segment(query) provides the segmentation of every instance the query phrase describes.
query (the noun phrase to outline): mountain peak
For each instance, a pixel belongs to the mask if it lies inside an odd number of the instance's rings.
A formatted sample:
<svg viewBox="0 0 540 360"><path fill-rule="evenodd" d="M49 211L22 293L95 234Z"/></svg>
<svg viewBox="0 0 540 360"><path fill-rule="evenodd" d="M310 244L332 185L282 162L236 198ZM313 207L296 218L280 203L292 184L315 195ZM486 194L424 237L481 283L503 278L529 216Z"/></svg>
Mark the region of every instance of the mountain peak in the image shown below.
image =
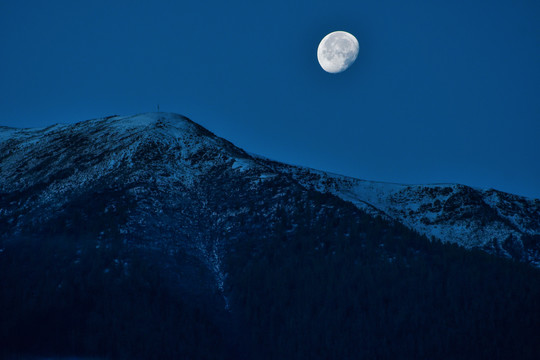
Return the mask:
<svg viewBox="0 0 540 360"><path fill-rule="evenodd" d="M387 327L390 338L400 338L409 328L436 324L426 332L438 335L427 346L419 345L419 354L438 353L441 339L455 339L454 333L444 334L449 319L462 325L466 352L470 350L470 328L490 340L492 323L526 325L501 336L512 341L525 333L529 345L536 340L528 314L534 310L536 293L524 292L530 289L531 272L460 250L431 243L406 227L443 241L451 241L540 266L539 204L500 193L486 193L459 185L412 186L371 182L279 163L250 155L179 114L149 113L130 116L114 116L40 129L0 129L0 273L2 285L0 333L13 336L0 336L1 355L22 345L39 352L33 339L41 339L46 354L52 354L49 345L68 343L62 353L87 343L89 355L124 356L128 357L201 358L182 349L211 349L222 341L246 346L229 357L250 358L265 352L269 358L317 358L322 353L271 353L267 340L252 340L249 335L282 333L279 319L292 319L302 327L284 327L288 338L311 331L313 322L323 324L310 339L285 344L284 348L309 347L328 333L337 334L328 354L348 343L354 344L377 329L374 339ZM358 351L389 345L387 340L337 354L344 359L356 354L370 358L378 354ZM409 337L381 356L397 353L411 342ZM491 306L469 306L472 297L481 305L493 298L502 300ZM360 328L335 328L348 320ZM425 307L443 317L423 316ZM343 341L341 334L361 334ZM413 315L405 324L402 310ZM270 340L281 346L284 336ZM157 340L161 354L152 349ZM139 344L150 352L141 355ZM182 319L180 329L172 319ZM439 312L440 307L454 312ZM97 331L99 336L87 337Z"/></svg>
<svg viewBox="0 0 540 360"><path fill-rule="evenodd" d="M181 130L189 130L193 127L201 127L183 115L174 113L156 112L150 112L148 113L144 113L128 116L117 116L119 115L109 116L98 120L106 120L113 126L117 128L131 129L138 128L160 127L175 128Z"/></svg>
<svg viewBox="0 0 540 360"><path fill-rule="evenodd" d="M128 116L116 115L64 125L56 125L40 129L22 129L0 128L0 202L2 193L18 198L17 202L8 202L4 210L0 209L0 220L12 221L14 229L21 229L27 225L21 220L16 224L17 216L42 208L51 213L58 211L76 194L88 192L94 189L125 187L136 193L136 201L148 201L142 194L156 187L173 197L192 192L191 196L207 197L200 185L208 180L208 190L231 183L249 184L249 192L272 179L294 184L310 191L331 194L372 215L399 222L420 233L447 242L456 242L468 248L481 248L487 251L522 260L540 266L540 254L538 244L540 240L540 201L488 190L477 189L455 184L409 185L383 183L356 179L272 161L263 157L250 155L226 140L219 137L184 116L174 113L155 112Z"/></svg>
<svg viewBox="0 0 540 360"><path fill-rule="evenodd" d="M186 117L178 114L158 112L126 116L115 115L68 124L55 125L39 129L20 129L0 128L0 176L5 177L0 183L0 191L20 190L39 184L47 184L54 178L54 184L59 185L66 189L79 187L81 183L94 182L103 177L121 173L132 174L139 169L148 169L158 167L166 168L174 174L199 172L201 166L210 167L231 161L249 161L249 155L226 140L218 137Z"/></svg>
<svg viewBox="0 0 540 360"><path fill-rule="evenodd" d="M76 127L85 127L111 130L123 135L137 134L144 135L145 138L149 136L153 137L157 135L158 138L174 138L183 137L187 135L194 135L205 136L215 138L214 134L182 115L174 113L158 112L150 112L127 116L122 116L116 115L90 120L80 122L76 124Z"/></svg>
<svg viewBox="0 0 540 360"><path fill-rule="evenodd" d="M215 137L215 135L186 117L175 113L152 112L128 116L115 115L82 121L71 124L57 124L42 128L22 128L0 127L0 144L4 142L19 143L31 141L37 142L69 134L73 135L78 134L94 140L103 136L109 138L113 141L131 136L145 139L149 137L156 139L175 138L181 137L187 134Z"/></svg>

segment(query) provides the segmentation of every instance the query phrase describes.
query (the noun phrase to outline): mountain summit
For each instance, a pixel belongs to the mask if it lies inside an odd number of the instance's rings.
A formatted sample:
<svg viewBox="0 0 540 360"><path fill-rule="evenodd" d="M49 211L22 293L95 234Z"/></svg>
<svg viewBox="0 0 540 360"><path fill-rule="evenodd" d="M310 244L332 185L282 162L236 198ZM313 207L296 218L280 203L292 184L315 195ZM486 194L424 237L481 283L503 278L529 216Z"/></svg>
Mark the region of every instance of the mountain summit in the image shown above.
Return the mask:
<svg viewBox="0 0 540 360"><path fill-rule="evenodd" d="M182 116L168 113L151 113L132 116L115 116L38 129L0 129L0 356L84 355L112 358L304 359L385 358L535 358L540 290L540 201L500 192L453 184L405 185L366 181L278 162L250 154Z"/></svg>
<svg viewBox="0 0 540 360"><path fill-rule="evenodd" d="M41 129L0 128L0 191L1 195L0 236L28 231L58 216L64 206L76 197L97 189L115 189L123 186L136 205L131 211L140 211L136 221L129 217L122 231L137 233L148 231L148 225L165 226L167 217L171 222L179 213L164 211L164 207L190 204L202 211L208 203L208 191L223 192L218 186L231 185L230 179L245 185L245 191L238 198L254 193L262 184L279 180L293 187L335 195L369 214L396 221L430 238L474 248L540 266L540 201L489 189L485 190L456 184L406 185L366 181L301 167L288 165L249 154L183 116L169 113L148 113L128 117L114 116L86 121L71 125L56 125ZM226 210L231 217L247 208ZM165 214L156 222L155 213Z"/></svg>

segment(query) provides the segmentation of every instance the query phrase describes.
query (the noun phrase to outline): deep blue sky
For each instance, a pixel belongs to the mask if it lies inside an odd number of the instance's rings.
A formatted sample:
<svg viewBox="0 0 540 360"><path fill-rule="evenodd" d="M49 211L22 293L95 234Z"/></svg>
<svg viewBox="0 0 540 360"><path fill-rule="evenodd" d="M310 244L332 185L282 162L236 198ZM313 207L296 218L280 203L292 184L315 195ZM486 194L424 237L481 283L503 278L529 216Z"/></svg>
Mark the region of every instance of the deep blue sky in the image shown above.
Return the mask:
<svg viewBox="0 0 540 360"><path fill-rule="evenodd" d="M127 115L155 110L159 102L162 111L181 113L250 152L285 161L365 179L409 183L457 182L540 198L540 1L409 0L339 1L211 1L7 1L0 1L0 125L22 127L44 126L58 122L67 123L114 114ZM360 54L352 68L340 74L328 74L319 67L316 56L317 43L328 33L339 29L353 33L360 42Z"/></svg>

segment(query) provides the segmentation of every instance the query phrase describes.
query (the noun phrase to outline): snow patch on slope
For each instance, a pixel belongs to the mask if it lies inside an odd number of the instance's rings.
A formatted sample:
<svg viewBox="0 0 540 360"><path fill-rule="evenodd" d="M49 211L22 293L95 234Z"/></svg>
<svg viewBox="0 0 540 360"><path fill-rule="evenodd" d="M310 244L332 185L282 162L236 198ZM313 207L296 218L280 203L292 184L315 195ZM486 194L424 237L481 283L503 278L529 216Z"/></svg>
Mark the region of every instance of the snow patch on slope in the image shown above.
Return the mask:
<svg viewBox="0 0 540 360"><path fill-rule="evenodd" d="M468 248L489 247L491 243L502 243L509 238L521 238L522 234L540 235L540 201L500 192L490 189L480 189L457 184L443 184L409 185L362 180L303 167L278 163L259 157L262 160L271 162L278 171L288 174L304 186L322 192L329 192L351 203L370 214L397 221L430 238L434 237L445 242L457 243ZM501 248L496 250L510 257L507 249ZM536 255L531 253L530 262Z"/></svg>

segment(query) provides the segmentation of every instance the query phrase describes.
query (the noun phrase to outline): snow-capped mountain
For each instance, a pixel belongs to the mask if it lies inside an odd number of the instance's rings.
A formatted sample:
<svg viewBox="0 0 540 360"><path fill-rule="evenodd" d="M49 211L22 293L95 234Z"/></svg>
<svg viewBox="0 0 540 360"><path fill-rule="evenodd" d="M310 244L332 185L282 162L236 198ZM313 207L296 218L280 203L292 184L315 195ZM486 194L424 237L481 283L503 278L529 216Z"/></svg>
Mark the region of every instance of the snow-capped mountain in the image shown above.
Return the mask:
<svg viewBox="0 0 540 360"><path fill-rule="evenodd" d="M131 247L141 247L170 255L171 266L181 264L185 268L177 269L172 273L192 272L198 267L210 270L208 281L195 284L180 282L188 292L202 286L201 292L213 288L215 283L222 288L224 275L221 270L221 239L236 230L234 225L250 211L261 211L261 216L268 216L273 209L265 209L250 200L250 195L268 196L262 186L275 175L253 161L249 155L186 118L175 114L153 113L127 117L116 116L82 122L72 125L56 125L41 129L0 129L0 238L61 233L95 235L107 246L111 238L119 237ZM173 259L181 256L189 260L180 262ZM114 266L124 266L118 258Z"/></svg>
<svg viewBox="0 0 540 360"><path fill-rule="evenodd" d="M280 219L279 214L314 201L305 198L309 192L288 175L275 171L263 161L254 158L224 139L220 138L183 116L163 113L151 113L126 117L116 116L86 121L71 125L56 125L41 129L0 129L0 240L38 236L96 237L99 243L95 246L109 246L117 239L129 249L144 248L147 255L153 252L163 266L170 268L170 277L176 277L180 274L199 274L178 279L178 284L187 292L193 293L223 290L225 276L222 261L225 250L233 242L253 236L263 237L271 233ZM313 222L335 212L344 216L352 209L335 210L327 206L313 215ZM111 267L129 267L129 258L127 254L125 259L116 258Z"/></svg>
<svg viewBox="0 0 540 360"><path fill-rule="evenodd" d="M314 359L385 358L448 358L536 358L540 277L537 268L485 254L489 253L539 266L539 201L490 190L480 190L461 185L401 185L366 181L281 163L247 153L179 114L151 113L132 116L115 116L40 129L0 128L0 354L0 358L16 358L75 355L121 359L165 359L192 358L225 359ZM485 251L471 251L434 241L427 237Z"/></svg>
<svg viewBox="0 0 540 360"><path fill-rule="evenodd" d="M176 114L149 113L133 116L114 116L67 125L56 125L41 129L0 128L0 236L4 237L35 232L46 223L49 231L53 222L59 228L78 231L86 227L85 220L92 216L82 211L79 224L73 224L73 217L62 219L64 213L81 211L81 202L93 201L101 220L116 219L119 231L134 243L146 234L159 232L164 235L152 245L145 241L145 246L168 249L171 253L180 251L175 239L182 236L190 239L180 247L190 256L202 257L221 284L224 277L220 270L220 237L244 231L243 223L251 221L254 227L271 226L254 219L254 214L271 220L278 208L285 208L291 204L293 192L299 199L308 191L333 194L369 214L396 221L426 236L501 255L540 266L540 201L492 190L484 190L456 184L406 185L366 181L277 162L249 154L184 117ZM201 227L213 231L215 236L200 232ZM87 198L88 194L100 194L99 198ZM103 238L108 235L101 229Z"/></svg>

